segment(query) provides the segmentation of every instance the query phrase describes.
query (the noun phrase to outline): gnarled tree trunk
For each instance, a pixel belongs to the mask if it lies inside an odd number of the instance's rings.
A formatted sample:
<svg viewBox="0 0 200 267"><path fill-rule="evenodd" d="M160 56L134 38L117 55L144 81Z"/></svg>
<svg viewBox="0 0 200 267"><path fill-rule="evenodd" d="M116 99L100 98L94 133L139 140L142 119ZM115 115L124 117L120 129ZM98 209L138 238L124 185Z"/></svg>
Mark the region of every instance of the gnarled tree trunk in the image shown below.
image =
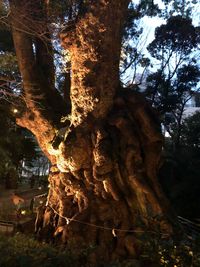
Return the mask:
<svg viewBox="0 0 200 267"><path fill-rule="evenodd" d="M61 236L62 241L77 249L90 245L94 246L93 254L90 255L92 264L114 260L135 257L138 252L137 233L143 231L154 231L158 226L163 234L171 234L170 212L157 180L157 175L162 147L162 139L159 124L153 111L139 94L127 89L120 88L119 77L119 67L120 49L123 23L129 0L111 0L87 1L85 14L78 21L73 29L64 28L60 35L62 44L71 54L71 100L72 108L69 121L63 139L58 142L55 136L63 126L59 123L60 114L66 114L67 108L63 110L64 101L57 94L53 87L53 80L43 75L38 69L46 60L50 76L52 60L47 61L45 47L34 42L39 54L40 64L32 47L34 41L32 36L20 25L13 19L20 8L19 1L12 0L11 5L14 41L20 69L24 85L24 91L27 109L23 116L17 119L18 124L26 127L33 132L43 150L50 160L52 164L49 180L50 186L47 206L44 216L44 227L51 225L54 229L54 236ZM24 16L21 21L25 20Z"/></svg>

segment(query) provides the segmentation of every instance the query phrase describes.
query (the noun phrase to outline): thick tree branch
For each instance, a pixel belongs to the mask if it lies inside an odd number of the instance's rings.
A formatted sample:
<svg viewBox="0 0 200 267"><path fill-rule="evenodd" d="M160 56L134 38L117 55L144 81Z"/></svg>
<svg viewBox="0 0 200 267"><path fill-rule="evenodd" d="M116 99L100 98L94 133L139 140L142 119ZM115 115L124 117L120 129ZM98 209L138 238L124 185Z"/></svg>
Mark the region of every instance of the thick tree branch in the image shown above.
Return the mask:
<svg viewBox="0 0 200 267"><path fill-rule="evenodd" d="M74 29L69 30L68 28L62 30L61 35L61 40L64 47L70 50L72 66L71 95L72 105L72 123L76 125L80 124L89 114L96 118L100 117L103 118L112 106L113 98L118 87L119 75L119 64L123 22L129 0L122 0L118 1L114 0L102 0L100 1L88 1L86 14L77 22Z"/></svg>
<svg viewBox="0 0 200 267"><path fill-rule="evenodd" d="M31 21L31 16L29 8L30 2L26 2L24 8L23 3L19 3L18 1L10 1L11 11L11 17L13 32L13 37L21 75L23 81L25 97L26 97L27 106L32 109L42 110L48 109L48 113L51 114L52 118L47 118L55 122L59 120L61 115L64 111L64 102L58 93L55 89L54 84L54 76L53 57L51 44L49 38L42 40L36 35L33 42L33 36L23 31L23 24L27 27L30 22L34 23L34 19ZM50 35L46 32L47 30L46 20L44 14L38 14L42 16L44 26L45 36ZM35 105L39 102L39 106ZM30 19L27 22L27 17ZM45 13L43 10L41 12Z"/></svg>
<svg viewBox="0 0 200 267"><path fill-rule="evenodd" d="M59 125L60 121L61 115L65 114L63 100L54 87L54 72L52 66L53 61L50 54L47 54L51 48L49 44L45 45L36 35L35 40L35 44L34 44L32 35L30 35L23 30L23 25L28 26L26 18L31 16L27 7L23 9L23 4L29 4L32 2L10 0L12 30L14 43L20 71L23 83L24 97L27 109L23 116L18 118L17 122L20 126L25 127L31 131L36 137L40 145L46 154L49 156L48 154L46 145L53 140L55 133L55 128Z"/></svg>

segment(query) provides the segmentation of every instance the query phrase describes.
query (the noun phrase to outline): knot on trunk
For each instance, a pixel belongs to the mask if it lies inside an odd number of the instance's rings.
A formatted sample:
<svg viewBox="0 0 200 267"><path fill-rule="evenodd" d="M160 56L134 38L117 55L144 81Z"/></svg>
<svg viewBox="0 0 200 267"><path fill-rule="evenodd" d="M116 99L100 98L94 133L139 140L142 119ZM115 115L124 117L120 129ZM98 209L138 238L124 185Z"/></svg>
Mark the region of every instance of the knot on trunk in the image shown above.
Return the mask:
<svg viewBox="0 0 200 267"><path fill-rule="evenodd" d="M91 154L91 144L89 134L85 130L80 128L80 127L69 129L71 130L67 129L68 135L67 133L63 141L61 141L57 148L58 149L54 149L51 144L49 149L56 157L57 161L57 165L60 171L63 172L73 172L78 171L81 169L86 169L90 168Z"/></svg>
<svg viewBox="0 0 200 267"><path fill-rule="evenodd" d="M93 175L96 180L98 180L102 181L106 179L107 174L112 172L113 168L112 149L111 141L109 135L103 128L104 127L97 127L92 137L93 141L93 147L94 145L93 154L94 163L93 166Z"/></svg>

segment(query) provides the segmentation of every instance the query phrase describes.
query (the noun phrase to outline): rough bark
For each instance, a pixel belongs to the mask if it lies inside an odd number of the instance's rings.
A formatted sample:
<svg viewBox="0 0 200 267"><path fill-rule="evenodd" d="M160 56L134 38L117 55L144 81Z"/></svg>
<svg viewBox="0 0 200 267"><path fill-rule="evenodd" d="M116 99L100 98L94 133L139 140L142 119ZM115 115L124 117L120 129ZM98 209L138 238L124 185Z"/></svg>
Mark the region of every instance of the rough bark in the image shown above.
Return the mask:
<svg viewBox="0 0 200 267"><path fill-rule="evenodd" d="M84 247L92 245L93 249L89 257L92 266L98 263L138 257L139 251L139 243L138 234L142 231L155 231L159 229L162 235L171 234L171 228L169 208L157 180L157 175L162 147L162 139L159 124L154 113L140 95L129 90L119 88L119 63L122 26L129 0L107 0L93 1L87 1L86 12L78 21L73 29L64 29L61 33L61 40L64 47L70 51L71 57L71 96L72 108L70 126L64 129L65 134L58 142L55 136L55 125L50 109L47 113L34 104L33 97L40 99L48 99L46 90L38 80L41 74L30 63L34 61L31 43L31 37L25 33L13 28L13 35L21 73L24 83L25 97L28 109L27 115L18 119L18 123L22 124L35 134L42 148L50 158L52 165L49 181L50 185L47 207L44 213L43 229L54 229L54 238L59 239L77 251ZM17 9L15 5L13 12Z"/></svg>
<svg viewBox="0 0 200 267"><path fill-rule="evenodd" d="M57 158L57 165L52 167L49 179L50 185L48 200L48 205L52 211L51 223L54 222L56 227L55 238L60 236L62 241L78 251L82 247L91 245L95 247L94 252L90 260L94 266L97 262L121 259L129 257L137 257L139 252L139 244L138 231L146 231L150 233L158 231L162 237L170 236L171 232L170 211L167 203L163 196L156 177L162 146L162 137L158 131L158 125L150 107L144 102L140 96L132 92L125 91L114 99L113 107L104 119L96 120L90 128L77 126L59 147L63 151ZM59 214L59 218L55 219L55 214Z"/></svg>
<svg viewBox="0 0 200 267"><path fill-rule="evenodd" d="M129 0L123 1L99 1L96 3L90 0L86 8L86 13L74 26L71 30L67 27L61 31L61 40L64 47L70 51L72 76L71 85L72 117L71 121L73 125L77 125L81 123L87 118L89 114L95 118L105 117L108 111L112 106L113 99L116 90L119 85L119 60L121 45L122 28L125 14Z"/></svg>

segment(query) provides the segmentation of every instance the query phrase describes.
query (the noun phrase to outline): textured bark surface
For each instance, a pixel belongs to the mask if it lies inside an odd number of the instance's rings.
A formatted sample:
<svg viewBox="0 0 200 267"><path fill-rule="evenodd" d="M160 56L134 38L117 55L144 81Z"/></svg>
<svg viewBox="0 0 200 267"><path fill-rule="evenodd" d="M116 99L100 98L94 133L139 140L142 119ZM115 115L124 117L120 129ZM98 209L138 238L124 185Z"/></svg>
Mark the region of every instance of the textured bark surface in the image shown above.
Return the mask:
<svg viewBox="0 0 200 267"><path fill-rule="evenodd" d="M89 114L96 118L105 117L112 104L116 89L119 85L119 62L121 45L122 29L125 14L129 1L112 1L102 0L100 1L90 1L86 7L86 13L76 24L72 29L66 28L61 31L61 40L64 47L70 51L72 68L71 69L72 73L71 88L72 114L71 122L74 126L85 121Z"/></svg>
<svg viewBox="0 0 200 267"><path fill-rule="evenodd" d="M55 236L61 236L62 240L71 247L79 249L83 246L94 246L95 257L97 261L115 260L121 258L136 257L139 247L138 231L159 231L163 236L171 233L168 205L162 194L156 178L162 146L162 138L158 130L158 126L153 113L139 95L126 91L121 95L115 98L113 108L105 119L98 120L89 128L76 127L61 145L62 153L58 158L57 167L53 167L49 178L50 188L48 199L48 204L52 209L52 217L50 221L55 223L55 212L61 216L57 219ZM60 172L60 168L66 172ZM116 229L113 234L112 229Z"/></svg>
<svg viewBox="0 0 200 267"><path fill-rule="evenodd" d="M92 251L89 256L91 266L120 259L135 258L140 252L140 242L138 236L143 231L151 232L159 229L162 235L171 233L170 215L167 202L164 198L157 180L157 175L162 147L162 139L159 124L154 113L140 95L129 90L120 88L119 83L119 66L121 35L124 18L129 0L106 0L94 1L87 1L85 14L80 18L72 29L65 28L61 33L61 41L63 46L70 51L71 59L71 97L72 111L70 115L68 125L64 128L59 125L57 118L51 111L58 107L49 99L50 93L57 104L63 103L59 98L50 85L50 78L44 87L44 78L38 71L38 66L32 51L32 39L28 34L13 27L13 35L21 73L23 78L27 110L22 117L18 118L18 123L33 132L43 150L53 163L49 179L50 186L46 210L40 211L44 216L42 231L46 235L52 233L52 238L62 241L71 248L79 252L81 248L92 246ZM48 110L43 110L36 104L41 101ZM44 57L43 48L39 44L40 57ZM17 1L11 1L16 5L11 6L14 14Z"/></svg>

